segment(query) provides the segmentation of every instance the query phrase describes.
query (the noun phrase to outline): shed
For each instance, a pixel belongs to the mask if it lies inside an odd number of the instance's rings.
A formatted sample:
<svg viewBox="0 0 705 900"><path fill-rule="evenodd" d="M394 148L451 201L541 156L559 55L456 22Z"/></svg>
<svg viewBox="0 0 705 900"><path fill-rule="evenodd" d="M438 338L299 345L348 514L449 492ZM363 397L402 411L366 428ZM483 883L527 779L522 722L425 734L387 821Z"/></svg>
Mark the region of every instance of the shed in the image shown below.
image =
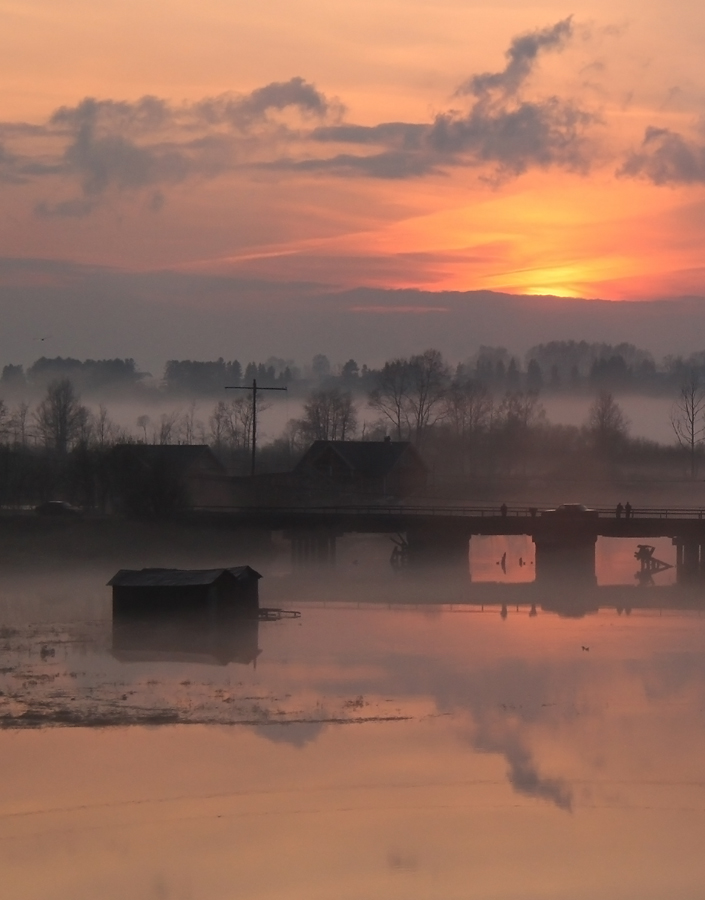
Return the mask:
<svg viewBox="0 0 705 900"><path fill-rule="evenodd" d="M258 609L258 581L262 576L248 565L237 567L193 570L158 568L149 568L138 570L120 569L107 584L113 588L113 614L133 614L141 611L156 612L181 611L185 609L210 608L253 610Z"/></svg>
<svg viewBox="0 0 705 900"><path fill-rule="evenodd" d="M346 487L356 491L401 497L426 487L428 468L414 446L409 442L394 442L388 439L383 441L334 441L320 440L314 441L294 470L299 475L317 475L340 487Z"/></svg>

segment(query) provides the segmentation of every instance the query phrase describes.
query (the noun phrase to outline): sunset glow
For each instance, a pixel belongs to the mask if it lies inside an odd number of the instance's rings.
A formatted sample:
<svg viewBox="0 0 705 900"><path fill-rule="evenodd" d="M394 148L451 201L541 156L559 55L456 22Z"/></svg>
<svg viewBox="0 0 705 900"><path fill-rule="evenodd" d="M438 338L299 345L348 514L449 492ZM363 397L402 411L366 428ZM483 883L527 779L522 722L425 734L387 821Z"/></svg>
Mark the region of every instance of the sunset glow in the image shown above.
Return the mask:
<svg viewBox="0 0 705 900"><path fill-rule="evenodd" d="M705 294L701 249L705 236L705 147L701 133L703 77L698 64L705 13L694 4L666 22L658 7L592 0L576 14L552 0L538 9L513 0L498 9L452 0L429 7L425 0L378 0L354 5L304 0L294 8L280 0L263 7L212 0L105 5L69 0L59 8L49 0L1 0L0 72L5 88L0 106L0 181L3 197L0 231L6 271L0 273L0 289L22 282L62 291L63 280L46 262L92 272L150 275L149 297L168 306L173 272L201 282L182 303L195 310L215 278L228 280L232 298L244 297L255 281L273 285L271 301L293 306L303 290L322 292L362 288L473 291L630 301Z"/></svg>

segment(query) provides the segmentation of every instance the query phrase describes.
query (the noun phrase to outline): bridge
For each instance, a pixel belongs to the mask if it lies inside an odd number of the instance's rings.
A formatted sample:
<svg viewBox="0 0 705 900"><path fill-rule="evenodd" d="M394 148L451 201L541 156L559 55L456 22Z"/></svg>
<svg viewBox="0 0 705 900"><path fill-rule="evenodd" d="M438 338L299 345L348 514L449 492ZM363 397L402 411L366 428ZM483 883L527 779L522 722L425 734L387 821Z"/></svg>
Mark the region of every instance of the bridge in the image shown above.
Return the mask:
<svg viewBox="0 0 705 900"><path fill-rule="evenodd" d="M348 533L382 533L402 535L412 561L467 562L468 542L472 536L527 535L533 540L536 551L536 580L542 581L567 574L595 582L595 546L598 537L638 539L669 537L676 547L677 582L684 583L705 582L705 508L638 508L630 510L629 516L617 516L615 508L601 508L579 511L544 510L528 506L388 505L376 504L340 506L254 506L196 510L197 516L240 526L283 532L292 542L292 555L295 566L311 561L334 562L336 538Z"/></svg>

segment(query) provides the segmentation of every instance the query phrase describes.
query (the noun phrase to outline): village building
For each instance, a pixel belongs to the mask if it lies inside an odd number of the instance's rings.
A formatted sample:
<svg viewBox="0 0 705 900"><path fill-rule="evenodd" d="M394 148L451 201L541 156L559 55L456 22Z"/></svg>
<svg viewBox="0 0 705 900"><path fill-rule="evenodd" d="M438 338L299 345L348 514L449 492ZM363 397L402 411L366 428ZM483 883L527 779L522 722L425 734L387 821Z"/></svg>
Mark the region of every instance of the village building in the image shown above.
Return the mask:
<svg viewBox="0 0 705 900"><path fill-rule="evenodd" d="M134 514L167 514L182 509L226 507L232 505L232 482L225 468L207 445L170 445L118 444L113 450L114 490L113 506L118 510Z"/></svg>
<svg viewBox="0 0 705 900"><path fill-rule="evenodd" d="M428 468L411 442L394 442L387 439L383 441L334 441L318 440L314 442L294 469L294 474L302 478L315 479L321 487L326 485L360 494L405 497L424 489L428 479Z"/></svg>

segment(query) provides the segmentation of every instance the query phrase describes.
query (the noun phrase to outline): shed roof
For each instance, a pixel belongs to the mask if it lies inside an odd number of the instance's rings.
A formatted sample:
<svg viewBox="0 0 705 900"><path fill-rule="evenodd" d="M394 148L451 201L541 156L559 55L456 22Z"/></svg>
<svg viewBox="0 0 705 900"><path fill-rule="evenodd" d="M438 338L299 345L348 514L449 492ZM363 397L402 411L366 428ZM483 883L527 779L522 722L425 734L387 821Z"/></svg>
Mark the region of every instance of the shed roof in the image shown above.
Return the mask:
<svg viewBox="0 0 705 900"><path fill-rule="evenodd" d="M205 586L211 585L226 573L237 581L244 582L253 578L258 579L263 577L248 565L236 567L195 570L172 569L162 568L147 568L140 570L131 570L121 569L108 581L107 586L136 587L172 587Z"/></svg>
<svg viewBox="0 0 705 900"><path fill-rule="evenodd" d="M427 468L411 442L374 441L336 441L316 440L310 447L296 468L305 468L315 463L327 449L332 449L346 465L356 472L370 478L381 478L387 475L405 455L412 456L422 467Z"/></svg>

